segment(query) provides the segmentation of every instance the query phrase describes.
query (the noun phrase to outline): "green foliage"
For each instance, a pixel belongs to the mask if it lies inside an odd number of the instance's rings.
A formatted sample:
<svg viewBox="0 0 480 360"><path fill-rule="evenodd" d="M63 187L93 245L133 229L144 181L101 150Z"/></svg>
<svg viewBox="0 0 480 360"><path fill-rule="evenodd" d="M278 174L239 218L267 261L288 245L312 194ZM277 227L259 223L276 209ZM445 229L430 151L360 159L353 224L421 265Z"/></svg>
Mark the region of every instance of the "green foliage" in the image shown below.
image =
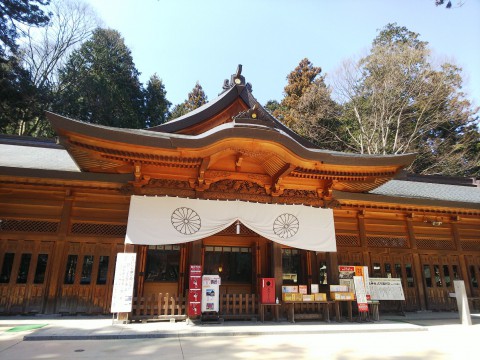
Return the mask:
<svg viewBox="0 0 480 360"><path fill-rule="evenodd" d="M28 125L35 127L33 123L27 125L27 119L35 118L37 119L43 115L41 109L39 109L37 100L41 97L42 93L30 80L30 74L20 66L18 59L13 56L7 59L0 59L0 132L8 134L25 135L31 132L35 133L36 128L27 128Z"/></svg>
<svg viewBox="0 0 480 360"><path fill-rule="evenodd" d="M419 35L395 24L388 24L374 40L369 54L358 62L347 67L337 92L344 95L343 110L340 120L346 133L349 147L361 153L376 154L395 154L415 152L419 154L409 170L419 173L459 175L470 174L475 171L475 154L471 153L475 147L469 143L475 139L475 135L470 135L478 122L478 109L474 108L461 91L462 85L461 68L447 63L435 68L430 61L427 43L419 40Z"/></svg>
<svg viewBox="0 0 480 360"><path fill-rule="evenodd" d="M159 125L167 121L169 114L168 110L171 104L166 98L166 94L165 87L161 79L155 74L150 77L144 94L145 98L145 116L146 126L149 127Z"/></svg>
<svg viewBox="0 0 480 360"><path fill-rule="evenodd" d="M73 52L65 66L60 72L60 81L63 85L57 101L54 105L54 110L66 115L88 122L115 127L134 128L141 128L145 126L143 119L143 94L138 77L139 73L135 67L130 51L125 44L123 39L116 30L106 29L98 29L93 32L91 39L83 43L79 50Z"/></svg>
<svg viewBox="0 0 480 360"><path fill-rule="evenodd" d="M175 119L184 115L188 113L189 111L187 110L185 102L184 102L174 106L168 117L168 121Z"/></svg>
<svg viewBox="0 0 480 360"><path fill-rule="evenodd" d="M341 108L331 97L331 90L325 84L322 78L317 78L308 88L300 98L295 107L289 112L295 121L292 125L292 129L319 147L339 151L345 150L345 140L343 134L342 122L337 121L341 112Z"/></svg>
<svg viewBox="0 0 480 360"><path fill-rule="evenodd" d="M313 143L317 146L334 150L342 150L345 148L341 133L341 124L337 121L340 111L340 107L331 99L331 91L327 87L322 76L320 76L321 71L321 67L316 67L306 58L301 60L299 64L287 77L288 83L285 87L285 96L280 103L273 101L269 101L266 106L272 113L278 119L293 130Z"/></svg>
<svg viewBox="0 0 480 360"><path fill-rule="evenodd" d="M207 103L207 97L201 85L197 82L192 90L188 95L185 105L187 112L193 111L194 110Z"/></svg>
<svg viewBox="0 0 480 360"><path fill-rule="evenodd" d="M170 115L169 120L172 120L184 115L194 110L207 103L208 99L201 85L197 82L193 89L188 95L187 99L182 103L176 105L172 110Z"/></svg>
<svg viewBox="0 0 480 360"><path fill-rule="evenodd" d="M272 114L277 110L280 108L280 103L276 100L269 100L264 106L264 108Z"/></svg>
<svg viewBox="0 0 480 360"><path fill-rule="evenodd" d="M321 71L321 67L315 67L306 57L300 61L299 65L287 76L288 82L284 89L285 96L282 100L279 107L274 111L274 115L286 125L293 128L296 120L292 113L292 111L297 105L302 95L306 93L309 88L319 75ZM319 81L324 81L321 77Z"/></svg>
<svg viewBox="0 0 480 360"><path fill-rule="evenodd" d="M42 105L49 96L48 89L36 86L31 80L31 73L23 68L17 54L18 46L16 42L19 36L17 24L32 26L43 26L48 23L49 17L38 5L48 5L49 0L22 1L18 0L5 0L0 3L0 131L3 133L21 135L46 135L49 131L45 122Z"/></svg>
<svg viewBox="0 0 480 360"><path fill-rule="evenodd" d="M9 50L15 53L18 47L16 43L18 36L18 31L16 23L26 25L43 26L47 24L49 20L49 16L40 8L40 4L44 6L49 4L50 0L3 0L0 4L0 40L2 44L0 44L0 57L4 57L7 50Z"/></svg>

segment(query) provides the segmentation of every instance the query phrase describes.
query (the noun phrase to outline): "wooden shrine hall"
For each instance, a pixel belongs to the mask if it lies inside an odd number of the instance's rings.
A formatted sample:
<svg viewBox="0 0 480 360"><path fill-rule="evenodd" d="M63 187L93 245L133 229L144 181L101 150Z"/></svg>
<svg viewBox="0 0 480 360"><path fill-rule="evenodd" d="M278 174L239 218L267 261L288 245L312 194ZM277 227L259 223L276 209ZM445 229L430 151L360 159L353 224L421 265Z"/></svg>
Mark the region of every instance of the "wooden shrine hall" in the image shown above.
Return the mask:
<svg viewBox="0 0 480 360"><path fill-rule="evenodd" d="M222 93L209 103L175 120L144 130L114 128L87 123L51 113L47 116L58 137L56 141L2 135L0 141L0 314L46 313L109 314L117 252L137 253L134 294L137 303L168 293L179 305L188 290L188 269L191 264L202 265L203 273L221 275L221 295L236 295L253 299L258 295L260 278L275 278L276 291L280 294L282 285L317 284L326 292L329 284L338 284L338 265L365 265L372 277L401 278L405 295L404 310L452 310L456 306L449 298L454 280L464 279L468 297L480 297L480 191L479 180L409 175L401 171L413 161L415 154L372 156L322 150L296 134L268 113L252 95L252 87L239 71L225 81ZM162 223L159 215L167 206L147 208L140 204L133 207L135 201L160 201L167 198L176 210L189 208L185 202L196 201L209 206L197 228L175 227L174 221ZM286 219L278 229L261 221L283 207L309 212L307 221L300 215ZM234 206L238 203L250 205L239 214ZM388 311L390 305L386 302L381 308Z"/></svg>

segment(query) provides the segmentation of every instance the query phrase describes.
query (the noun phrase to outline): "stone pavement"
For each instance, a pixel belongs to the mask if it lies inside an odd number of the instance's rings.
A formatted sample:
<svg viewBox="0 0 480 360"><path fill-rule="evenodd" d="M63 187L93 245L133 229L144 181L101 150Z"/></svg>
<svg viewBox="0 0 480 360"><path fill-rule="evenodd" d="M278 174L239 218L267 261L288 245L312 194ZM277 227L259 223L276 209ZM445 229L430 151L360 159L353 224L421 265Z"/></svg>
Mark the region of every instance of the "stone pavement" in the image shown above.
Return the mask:
<svg viewBox="0 0 480 360"><path fill-rule="evenodd" d="M202 324L185 321L177 322L164 322L134 323L126 324L115 321L111 318L103 316L90 317L84 316L49 316L45 315L0 317L0 341L5 334L10 334L12 330L23 332L23 341L72 340L99 340L122 339L165 338L216 336L229 336L295 334L318 334L383 332L403 332L428 331L429 327L440 325L461 325L458 313L454 312L411 312L404 315L380 315L380 321L372 322L334 322L328 323L317 321L299 321L294 324L284 321L278 322L226 321L220 324ZM480 325L480 314L472 314L472 325Z"/></svg>

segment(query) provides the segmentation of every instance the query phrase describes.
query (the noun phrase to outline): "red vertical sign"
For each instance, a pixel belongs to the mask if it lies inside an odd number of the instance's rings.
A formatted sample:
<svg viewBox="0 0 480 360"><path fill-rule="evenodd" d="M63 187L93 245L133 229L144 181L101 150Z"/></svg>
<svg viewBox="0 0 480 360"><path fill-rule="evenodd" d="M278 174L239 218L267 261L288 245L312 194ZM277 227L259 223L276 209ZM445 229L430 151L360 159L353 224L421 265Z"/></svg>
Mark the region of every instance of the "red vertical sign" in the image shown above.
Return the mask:
<svg viewBox="0 0 480 360"><path fill-rule="evenodd" d="M201 265L190 265L189 285L188 302L188 316L193 317L201 315L201 307L202 285L202 278L201 280L202 274Z"/></svg>

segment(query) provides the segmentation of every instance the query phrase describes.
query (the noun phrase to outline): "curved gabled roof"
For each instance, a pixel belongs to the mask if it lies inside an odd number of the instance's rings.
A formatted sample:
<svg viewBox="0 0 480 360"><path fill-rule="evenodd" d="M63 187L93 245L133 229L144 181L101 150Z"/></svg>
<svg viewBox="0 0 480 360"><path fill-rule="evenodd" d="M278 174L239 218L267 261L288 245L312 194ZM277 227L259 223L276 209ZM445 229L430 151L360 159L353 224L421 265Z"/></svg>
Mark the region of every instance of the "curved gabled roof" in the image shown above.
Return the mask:
<svg viewBox="0 0 480 360"><path fill-rule="evenodd" d="M415 154L391 155L370 155L346 153L305 147L281 129L261 125L233 122L224 124L198 135L188 135L145 130L117 128L88 123L68 118L48 111L47 116L52 126L60 138L60 142L65 144L65 140L73 135L83 135L101 142L113 142L166 150L187 149L198 149L207 147L224 140L238 139L274 142L279 146L287 149L302 159L334 165L365 166L391 166L404 167L410 164L414 158Z"/></svg>

